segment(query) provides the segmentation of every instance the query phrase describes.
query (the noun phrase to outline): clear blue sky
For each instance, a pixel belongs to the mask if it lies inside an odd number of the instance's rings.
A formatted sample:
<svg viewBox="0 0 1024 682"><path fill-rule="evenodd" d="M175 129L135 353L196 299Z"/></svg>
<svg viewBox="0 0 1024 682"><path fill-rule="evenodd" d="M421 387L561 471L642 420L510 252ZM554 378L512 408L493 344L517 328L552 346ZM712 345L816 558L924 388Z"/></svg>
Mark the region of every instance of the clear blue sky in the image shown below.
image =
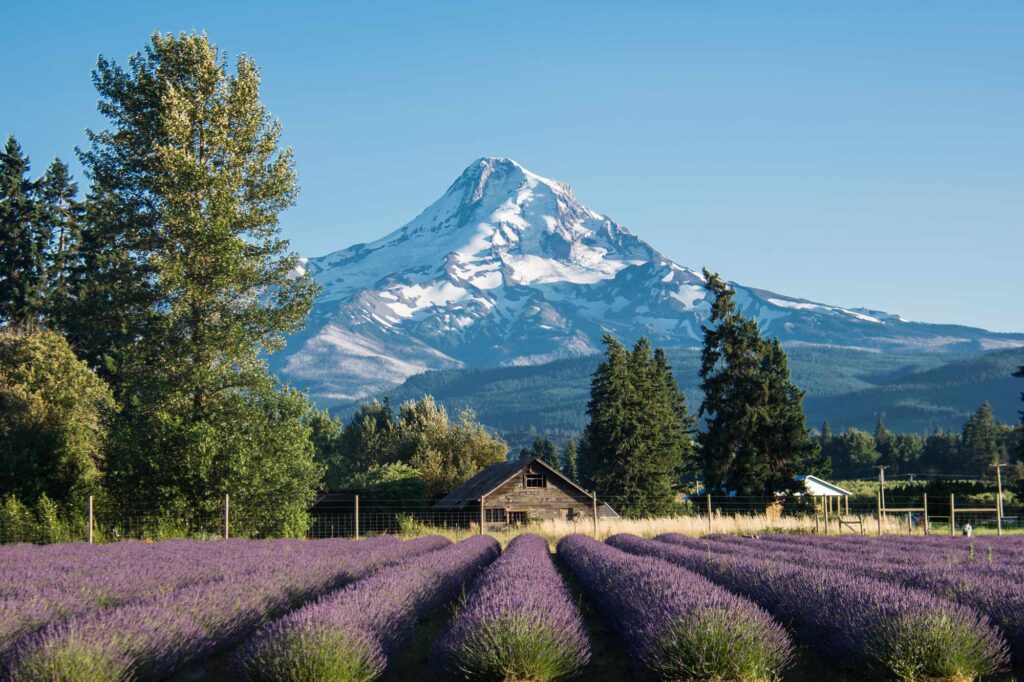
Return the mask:
<svg viewBox="0 0 1024 682"><path fill-rule="evenodd" d="M303 255L317 255L379 236L405 223L439 195L467 164L479 156L508 155L540 174L570 182L583 202L617 220L683 265L711 267L734 281L835 304L880 308L922 321L967 323L1006 332L1024 329L1024 3L851 3L847 10L822 9L839 3L787 3L784 11L764 9L770 3L516 2L204 3L6 2L0 56L0 134L15 133L39 170L54 155L70 158L86 127L99 125L89 74L98 53L122 62L155 31L203 30L232 55L249 52L263 69L263 100L284 125L286 143L294 148L303 189L298 206L283 217L284 232Z"/></svg>

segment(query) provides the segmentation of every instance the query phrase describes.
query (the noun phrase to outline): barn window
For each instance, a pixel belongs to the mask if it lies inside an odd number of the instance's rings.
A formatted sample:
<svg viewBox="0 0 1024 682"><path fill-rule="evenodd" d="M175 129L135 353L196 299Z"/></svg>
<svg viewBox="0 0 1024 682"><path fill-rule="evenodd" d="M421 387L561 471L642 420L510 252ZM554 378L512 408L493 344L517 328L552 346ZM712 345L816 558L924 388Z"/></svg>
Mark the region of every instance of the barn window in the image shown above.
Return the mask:
<svg viewBox="0 0 1024 682"><path fill-rule="evenodd" d="M506 510L503 508L485 508L485 521L489 523L505 523L506 519Z"/></svg>
<svg viewBox="0 0 1024 682"><path fill-rule="evenodd" d="M543 488L546 486L545 475L536 473L527 473L525 476L525 482L524 484L526 488Z"/></svg>

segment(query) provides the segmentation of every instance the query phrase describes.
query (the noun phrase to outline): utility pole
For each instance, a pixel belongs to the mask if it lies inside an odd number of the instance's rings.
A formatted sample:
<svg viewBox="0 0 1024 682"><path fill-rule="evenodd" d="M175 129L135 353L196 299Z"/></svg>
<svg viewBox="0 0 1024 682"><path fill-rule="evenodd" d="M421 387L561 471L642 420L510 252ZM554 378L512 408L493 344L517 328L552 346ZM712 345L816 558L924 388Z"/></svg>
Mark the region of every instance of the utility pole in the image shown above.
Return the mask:
<svg viewBox="0 0 1024 682"><path fill-rule="evenodd" d="M997 461L991 465L996 469L997 487L997 502L996 506L997 520L997 535L1002 536L1003 499L1001 483L1001 468L1006 465Z"/></svg>
<svg viewBox="0 0 1024 682"><path fill-rule="evenodd" d="M886 507L885 502L884 491L885 477L884 472L888 465L875 465L875 468L879 469L879 484L880 496L879 500L881 512L884 513Z"/></svg>

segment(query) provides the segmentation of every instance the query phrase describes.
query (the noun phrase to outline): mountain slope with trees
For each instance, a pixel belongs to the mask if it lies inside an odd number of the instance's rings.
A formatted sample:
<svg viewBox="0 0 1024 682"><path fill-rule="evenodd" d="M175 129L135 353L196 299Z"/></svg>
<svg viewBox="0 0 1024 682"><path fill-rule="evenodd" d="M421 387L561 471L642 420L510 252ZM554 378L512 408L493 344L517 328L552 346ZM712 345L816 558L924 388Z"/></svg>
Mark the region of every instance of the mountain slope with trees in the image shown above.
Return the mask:
<svg viewBox="0 0 1024 682"><path fill-rule="evenodd" d="M1024 361L1024 349L992 351L969 357L954 355L887 354L839 349L796 347L786 348L794 383L807 392L804 407L810 425L817 426L827 419L837 431L852 428L872 431L879 415L884 412L890 429L927 433L937 427L957 429L987 399L999 421L1012 422L1018 419L1020 384L1009 375ZM538 433L564 440L583 429L590 376L600 363L601 355L555 361L544 365L436 371L414 376L388 393L397 403L429 394L453 412L472 405L481 422L501 433L514 448L529 445ZM664 349L678 383L692 406L700 404L698 349ZM348 417L356 405L334 404L331 413Z"/></svg>

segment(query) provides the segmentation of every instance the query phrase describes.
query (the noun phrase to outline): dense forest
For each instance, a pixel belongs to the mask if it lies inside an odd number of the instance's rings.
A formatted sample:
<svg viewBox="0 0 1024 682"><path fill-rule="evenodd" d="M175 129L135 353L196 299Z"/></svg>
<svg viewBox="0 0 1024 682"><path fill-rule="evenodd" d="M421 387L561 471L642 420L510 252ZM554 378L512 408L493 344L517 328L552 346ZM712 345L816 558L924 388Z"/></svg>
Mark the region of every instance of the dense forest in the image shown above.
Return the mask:
<svg viewBox="0 0 1024 682"><path fill-rule="evenodd" d="M884 415L889 428L898 432L929 434L937 428L958 430L967 418L984 402L989 400L996 418L1005 423L1017 422L1019 383L1011 374L1024 363L1024 349L997 350L975 355L879 353L846 349L799 346L786 348L794 382L806 392L804 407L809 423L818 426L827 419L835 430L856 429L872 431L879 416ZM585 427L588 378L601 362L598 355L556 361L542 365L434 371L412 377L388 393L395 402L429 394L453 412L471 405L482 422L497 431L515 447L528 444L539 434L546 434L561 443ZM699 404L699 349L664 348L664 352L689 403ZM351 403L330 406L331 413L346 418L357 407Z"/></svg>

